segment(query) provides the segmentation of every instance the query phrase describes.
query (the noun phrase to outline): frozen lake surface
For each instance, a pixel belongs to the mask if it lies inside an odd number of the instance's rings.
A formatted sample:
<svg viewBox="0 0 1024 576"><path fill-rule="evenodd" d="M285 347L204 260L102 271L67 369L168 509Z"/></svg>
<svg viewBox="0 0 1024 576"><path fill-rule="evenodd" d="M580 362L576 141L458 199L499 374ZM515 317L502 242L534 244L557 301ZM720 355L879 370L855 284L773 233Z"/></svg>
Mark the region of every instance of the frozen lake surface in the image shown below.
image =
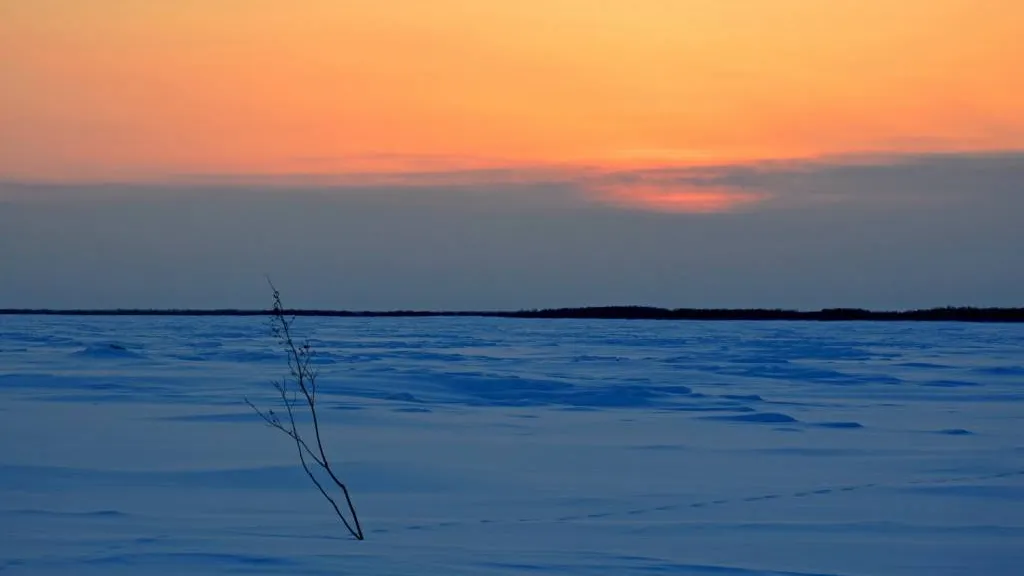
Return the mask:
<svg viewBox="0 0 1024 576"><path fill-rule="evenodd" d="M978 324L586 321L449 318L399 319L297 319L295 330L311 339L318 354L325 448L351 490L368 538L352 541L298 466L293 442L267 426L242 402L246 395L261 407L275 408L271 379L285 375L285 364L263 318L86 317L0 316L0 573L93 575L322 574L381 575L622 574L903 576L1016 576L1024 573L1024 326Z"/></svg>

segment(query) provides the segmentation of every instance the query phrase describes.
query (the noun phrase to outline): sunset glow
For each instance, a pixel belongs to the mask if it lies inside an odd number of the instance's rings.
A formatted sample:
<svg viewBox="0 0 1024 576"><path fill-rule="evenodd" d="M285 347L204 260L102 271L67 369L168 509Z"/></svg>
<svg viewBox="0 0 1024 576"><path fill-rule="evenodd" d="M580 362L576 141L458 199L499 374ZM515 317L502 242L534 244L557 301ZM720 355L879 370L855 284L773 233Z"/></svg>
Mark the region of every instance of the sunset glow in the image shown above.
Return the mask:
<svg viewBox="0 0 1024 576"><path fill-rule="evenodd" d="M296 3L261 0L130 0L34 0L0 5L0 179L38 181L156 180L193 175L295 175L517 169L619 170L874 153L1020 150L1024 139L1024 4L1015 0L736 0L488 0L312 0ZM762 198L756 192L645 186L594 189L595 199L658 210L712 212L747 206Z"/></svg>
<svg viewBox="0 0 1024 576"><path fill-rule="evenodd" d="M666 212L704 213L727 212L756 203L767 198L766 194L727 188L708 189L703 187L699 189L667 185L641 185L637 186L623 186L595 189L596 197L604 202L625 207L634 207Z"/></svg>

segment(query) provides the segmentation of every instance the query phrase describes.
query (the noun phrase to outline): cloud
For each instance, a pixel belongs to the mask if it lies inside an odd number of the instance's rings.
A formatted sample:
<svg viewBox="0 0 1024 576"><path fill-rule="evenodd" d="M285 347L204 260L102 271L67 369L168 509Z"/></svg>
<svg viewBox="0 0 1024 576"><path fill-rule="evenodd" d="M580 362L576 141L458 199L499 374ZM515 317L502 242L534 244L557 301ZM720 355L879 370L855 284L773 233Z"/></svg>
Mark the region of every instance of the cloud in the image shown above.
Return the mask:
<svg viewBox="0 0 1024 576"><path fill-rule="evenodd" d="M264 273L272 275L296 306L368 309L417 308L475 309L645 303L665 306L906 308L951 305L1019 305L1024 276L1020 253L1024 248L1022 155L869 157L612 171L586 167L369 176L357 181L327 183L281 177L201 183L55 185L0 183L0 304L19 307L179 307L264 306Z"/></svg>
<svg viewBox="0 0 1024 576"><path fill-rule="evenodd" d="M621 209L680 214L703 214L839 206L895 210L953 206L969 202L1024 202L1024 151L981 154L960 153L855 155L779 161L758 161L730 164L693 166L668 165L641 169L609 169L592 166L548 165L409 171L370 171L337 173L180 175L160 182L51 185L0 181L0 201L16 199L55 200L83 194L128 198L147 193L211 195L232 191L259 194L302 191L342 197L351 202L374 204L411 203L424 206L457 204L489 210Z"/></svg>

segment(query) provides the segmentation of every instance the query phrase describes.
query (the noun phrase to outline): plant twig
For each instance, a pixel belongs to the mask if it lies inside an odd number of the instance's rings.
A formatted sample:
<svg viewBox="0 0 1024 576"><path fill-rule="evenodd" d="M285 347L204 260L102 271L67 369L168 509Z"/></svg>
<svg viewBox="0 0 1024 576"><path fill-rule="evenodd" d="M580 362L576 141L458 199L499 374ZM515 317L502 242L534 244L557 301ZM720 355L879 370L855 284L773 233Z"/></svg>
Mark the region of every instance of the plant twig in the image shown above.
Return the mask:
<svg viewBox="0 0 1024 576"><path fill-rule="evenodd" d="M273 410L261 410L246 398L245 402L270 426L282 432L294 440L302 467L317 489L329 503L350 534L358 540L364 541L365 537L347 486L340 480L330 465L323 446L316 406L317 381L318 371L312 366L313 352L310 342L296 345L292 332L293 318L289 319L281 301L280 294L268 277L273 296L273 306L271 314L271 333L278 339L286 354L289 376L273 383L286 412L286 417L283 421ZM305 441L297 425L295 413L296 405L302 403L308 409L313 425L314 447ZM313 471L314 466L324 471L344 496L348 517L342 510L335 498L331 496Z"/></svg>

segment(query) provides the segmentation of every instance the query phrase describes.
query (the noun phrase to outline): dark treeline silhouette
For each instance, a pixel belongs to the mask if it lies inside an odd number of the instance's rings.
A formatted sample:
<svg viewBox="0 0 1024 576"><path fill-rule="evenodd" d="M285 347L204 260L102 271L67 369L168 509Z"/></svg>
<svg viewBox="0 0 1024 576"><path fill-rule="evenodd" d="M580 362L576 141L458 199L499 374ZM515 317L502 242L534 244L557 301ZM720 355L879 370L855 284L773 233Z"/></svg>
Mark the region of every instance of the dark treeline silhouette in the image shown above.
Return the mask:
<svg viewBox="0 0 1024 576"><path fill-rule="evenodd" d="M794 320L817 321L949 321L972 322L1024 322L1024 308L997 308L949 307L902 311L875 311L853 308L832 308L815 311L802 311L778 309L702 309L684 308L674 309L640 306L589 307L521 310L517 311L418 311L414 310L362 311L294 309L286 311L287 315L333 317L429 317L456 316L555 319L637 319L660 320ZM99 310L77 309L0 309L0 315L14 315L149 316L260 316L274 314L270 310L213 309L107 309Z"/></svg>

